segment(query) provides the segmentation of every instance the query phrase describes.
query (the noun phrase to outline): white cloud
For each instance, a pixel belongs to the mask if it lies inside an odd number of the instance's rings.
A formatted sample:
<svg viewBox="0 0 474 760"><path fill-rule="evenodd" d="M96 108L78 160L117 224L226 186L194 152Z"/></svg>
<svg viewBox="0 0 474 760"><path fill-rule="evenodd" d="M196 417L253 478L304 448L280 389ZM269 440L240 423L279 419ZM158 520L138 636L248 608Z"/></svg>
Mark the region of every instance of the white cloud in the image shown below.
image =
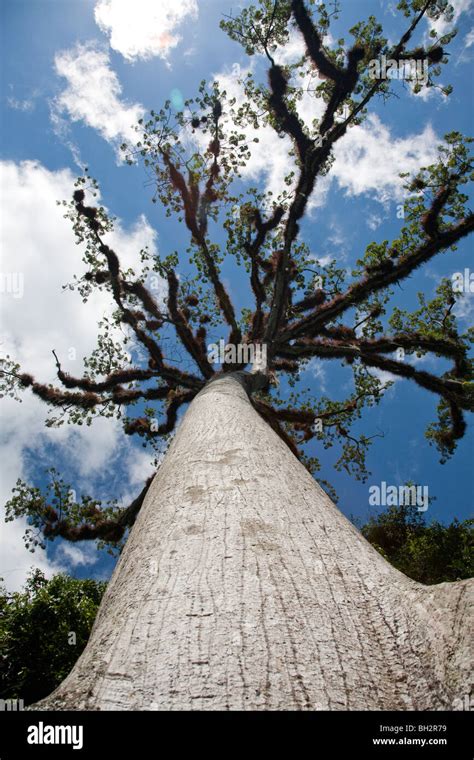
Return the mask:
<svg viewBox="0 0 474 760"><path fill-rule="evenodd" d="M464 40L464 47L467 48L471 47L474 43L474 27L470 29L470 30L467 34Z"/></svg>
<svg viewBox="0 0 474 760"><path fill-rule="evenodd" d="M474 314L474 294L471 292L466 292L457 298L453 311L458 320L465 321L471 325Z"/></svg>
<svg viewBox="0 0 474 760"><path fill-rule="evenodd" d="M110 46L129 61L140 59L149 59L156 56L166 58L172 48L176 46L182 38L175 31L185 20L195 20L198 15L198 0L133 0L98 0L95 7L95 20L101 30L109 36Z"/></svg>
<svg viewBox="0 0 474 760"><path fill-rule="evenodd" d="M436 146L438 141L432 126L428 124L422 132L402 138L395 137L377 115L371 114L362 125L349 128L347 133L336 145L334 151L335 160L329 174L318 178L308 207L309 211L325 205L327 193L332 182L336 182L350 195L370 194L373 198L384 204L389 200L403 197L402 182L398 174L406 171L415 172L422 166L433 162L437 156ZM285 188L284 179L295 167L295 160L289 153L293 146L288 136L280 138L271 126L262 126L256 131L251 127L240 130L246 134L252 156L241 172L244 180L260 180L264 182L266 190L271 190L275 197ZM235 110L246 101L242 83L248 72L235 63L231 73L228 69L214 76L229 98L236 98ZM298 113L307 128L311 128L314 119L320 119L326 106L320 99L315 99L308 87L298 105ZM298 57L298 46L293 42L288 56L291 61ZM317 86L319 80L312 75L311 89ZM259 143L253 143L253 137L258 137ZM376 217L372 215L371 223L376 223Z"/></svg>
<svg viewBox="0 0 474 760"><path fill-rule="evenodd" d="M449 5L453 6L454 13L452 21L448 22L442 17L436 21L428 20L430 27L436 31L439 36L442 36L452 29L458 21L461 14L470 11L473 5L473 0L449 0Z"/></svg>
<svg viewBox="0 0 474 760"><path fill-rule="evenodd" d="M97 561L98 557L95 545L87 542L79 542L75 544L65 542L60 545L56 554L56 561L59 557L63 557L65 561L74 567L83 566L87 566L93 564Z"/></svg>
<svg viewBox="0 0 474 760"><path fill-rule="evenodd" d="M334 164L329 174L318 178L308 206L309 210L325 205L326 195L332 182L335 181L351 195L369 193L384 204L389 198L402 196L402 180L398 177L401 171L417 171L421 165L432 162L436 157L436 135L429 124L420 134L409 135L405 138L396 138L378 116L371 114L362 125L350 128L347 133L336 145L334 151ZM256 148L252 147L252 157L245 171L251 179L264 175L267 188L277 192L281 190L283 177L294 167L294 159L287 154L291 146L289 138L279 139L271 127L259 130L260 142ZM311 93L320 82L315 70L307 69L302 99L298 103L298 114L307 128L311 129L314 119L320 119L325 109L325 104ZM286 64L298 60L305 48L300 34L293 30L288 43L284 48L278 49L275 55L279 63ZM225 80L225 89L230 90L239 103L243 101L243 94L236 89L236 80L226 75ZM370 224L379 224L379 218L372 214ZM273 158L270 167L267 159L270 154ZM458 0L459 5L472 0ZM329 37L326 42L329 46L332 41ZM221 81L222 74L217 77Z"/></svg>
<svg viewBox="0 0 474 760"><path fill-rule="evenodd" d="M35 102L34 98L18 99L10 95L7 99L8 106L14 110L25 112L31 112L35 106Z"/></svg>
<svg viewBox="0 0 474 760"><path fill-rule="evenodd" d="M369 374L375 377L380 381L382 385L382 389L386 387L390 383L394 383L400 380L400 376L392 374L390 372L378 369L379 368L370 367L368 370Z"/></svg>
<svg viewBox="0 0 474 760"><path fill-rule="evenodd" d="M278 46L273 56L276 63L283 66L292 64L300 60L306 54L306 46L302 34L295 28L290 28L288 42L282 46ZM327 42L327 37L325 41Z"/></svg>
<svg viewBox="0 0 474 760"><path fill-rule="evenodd" d="M420 91L415 93L413 85L409 84L408 91L411 97L418 98L424 102L437 100L439 104L446 105L449 103L449 96L444 93L441 88L444 85L440 82L438 86L422 87Z"/></svg>
<svg viewBox="0 0 474 760"><path fill-rule="evenodd" d="M437 142L436 135L430 124L419 134L413 134L403 138L395 138L388 127L382 123L378 115L370 114L363 125L352 127L335 147L335 162L330 174L349 195L357 195L368 192L376 199L383 203L394 197L401 198L403 182L398 175L402 172L416 172L419 168L434 161L437 156L436 146Z"/></svg>
<svg viewBox="0 0 474 760"><path fill-rule="evenodd" d="M285 189L291 189L285 184L284 179L295 167L295 158L289 155L294 143L285 135L280 138L271 126L263 125L256 131L252 125L238 130L245 135L251 153L251 157L246 166L241 169L242 179L249 181L262 179L265 185L265 189L272 192L275 199ZM219 82L220 89L226 91L228 99L236 98L235 110L245 103L246 97L242 83L250 69L243 69L237 64L233 64L232 71L226 70L215 75L214 79ZM305 91L302 99L299 103L299 112L306 125L310 126L315 118L319 118L324 110L324 104L312 96L311 92ZM314 207L322 204L330 181L328 177L320 178L312 196L310 207ZM295 58L296 43L288 58ZM254 138L258 138L258 143L253 142ZM313 88L318 83L314 79ZM224 114L223 124L227 121ZM280 51L280 60L284 52Z"/></svg>
<svg viewBox="0 0 474 760"><path fill-rule="evenodd" d="M242 177L246 180L254 180L263 178L267 189L278 195L284 187L284 178L291 168L291 163L288 158L288 151L291 147L289 140L285 139L280 139L272 128L267 126L261 126L257 131L251 126L240 130L245 136L251 152L251 158L247 165L241 169ZM241 70L240 66L236 71L240 71L238 75L225 71L216 75L215 80L219 82L220 90L225 90L229 100L235 97L236 101L234 108L237 110L245 101L245 95L242 83L250 69ZM229 117L224 113L222 123L231 126ZM258 142L252 142L258 138Z"/></svg>
<svg viewBox="0 0 474 760"><path fill-rule="evenodd" d="M99 132L103 138L117 147L119 143L128 140L135 144L137 137L133 127L145 112L143 105L136 103L128 103L122 99L122 87L115 72L111 69L109 55L94 43L77 44L74 48L60 52L55 57L55 69L57 74L65 78L67 83L65 89L58 95L53 104L53 118L66 114L73 122L82 121Z"/></svg>
<svg viewBox="0 0 474 760"><path fill-rule="evenodd" d="M0 576L9 592L20 591L31 568L38 568L48 577L55 573L66 571L66 565L59 562L54 563L49 561L43 551L36 550L34 555L26 551L23 542L23 535L25 526L22 521L17 520L10 523L2 524L0 532L0 556L1 560L0 571ZM0 514L0 520L4 520L1 509Z"/></svg>
<svg viewBox="0 0 474 760"><path fill-rule="evenodd" d="M128 476L128 480L133 490L131 496L132 500L136 495L136 486L142 486L148 477L154 472L148 455L141 449L134 448L130 454L127 462Z"/></svg>
<svg viewBox="0 0 474 760"><path fill-rule="evenodd" d="M472 58L472 52L470 49L474 44L474 28L473 26L465 36L463 42L463 47L456 60L456 66L460 64L469 63Z"/></svg>
<svg viewBox="0 0 474 760"><path fill-rule="evenodd" d="M350 241L336 217L333 216L328 222L329 232L325 237L324 246L330 251L337 251L336 255L331 256L339 261L347 258Z"/></svg>
<svg viewBox="0 0 474 760"><path fill-rule="evenodd" d="M436 364L437 360L434 356L427 354L418 357L415 353L410 355L406 354L403 358L397 355L397 353L384 355L388 359L400 362L404 362L413 366L420 365L428 366ZM369 367L368 371L371 375L377 377L382 384L383 388L389 383L396 383L404 379L402 376L374 367Z"/></svg>
<svg viewBox="0 0 474 760"><path fill-rule="evenodd" d="M57 382L51 349L56 349L66 371L79 376L83 370L82 357L90 353L96 345L97 323L104 313L110 313L112 305L107 293L97 293L84 305L78 293L62 290L62 286L83 270L79 249L76 245L70 222L63 218L63 208L56 205L56 200L70 197L75 179L69 169L52 172L35 162L2 162L0 166L3 210L0 235L3 273L16 273L23 276L23 298L17 297L6 289L0 295L0 314L2 329L0 340L0 355L10 354L27 371L43 382ZM58 429L45 428L46 406L26 390L21 404L11 399L2 399L0 452L1 466L0 508L9 498L17 477L28 478L28 452L33 452L35 468L41 470L51 466L50 454L45 447L52 444L60 445L81 481L76 492L86 492L104 467L130 476L128 486L133 487L144 473L148 474L141 451L136 454L129 438L124 435L118 422L102 418L95 420L91 426L74 427L65 425ZM25 550L22 539L25 523L19 520L4 524L0 514L0 576L4 576L10 590L20 588L31 565L38 566L48 574L65 568L65 562L74 558L62 550L54 563L39 549L32 555ZM156 235L143 216L128 231L119 224L110 241L120 255L124 266L136 264L139 249L148 243L151 252L156 251ZM76 563L93 555L81 550L76 556ZM75 349L77 358L74 362L67 357L70 348Z"/></svg>
<svg viewBox="0 0 474 760"><path fill-rule="evenodd" d="M323 256L316 254L310 254L310 259L317 263L318 267L325 267L329 266L334 259L333 255L328 254Z"/></svg>
<svg viewBox="0 0 474 760"><path fill-rule="evenodd" d="M317 358L312 358L308 363L305 370L309 371L318 383L320 392L325 393L327 389L326 385L327 377L326 369L322 365L321 360Z"/></svg>
<svg viewBox="0 0 474 760"><path fill-rule="evenodd" d="M383 220L381 216L375 213L370 213L372 214L369 214L366 220L367 225L371 230L375 230L382 224Z"/></svg>
<svg viewBox="0 0 474 760"><path fill-rule="evenodd" d="M402 183L398 174L403 171L417 171L419 167L436 159L436 136L430 124L419 134L410 135L405 138L396 138L378 116L371 114L363 125L350 128L346 135L335 147L335 162L330 173L318 179L309 203L309 210L323 206L331 182L336 181L350 195L369 193L383 203L394 197L402 197ZM55 101L55 115L67 113L72 121L81 120L98 131L104 139L116 145L123 140L136 141L136 134L132 127L145 112L140 104L127 104L121 100L122 89L116 75L111 69L108 55L94 45L80 45L57 55L55 61L57 73L66 78L67 86ZM275 198L286 186L283 179L294 169L294 157L288 155L294 146L287 136L279 137L271 126L263 125L257 131L251 126L242 129L248 141L252 157L241 171L243 180L263 180L266 190L272 192ZM248 71L235 64L231 68L214 75L220 86L227 93L227 97L236 99L235 110L246 101L242 82ZM312 88L307 88L298 104L300 117L308 128L324 113L325 104L310 93L319 82L312 73ZM290 46L289 59L297 58L301 47L296 38ZM202 148L206 147L198 131L192 138Z"/></svg>

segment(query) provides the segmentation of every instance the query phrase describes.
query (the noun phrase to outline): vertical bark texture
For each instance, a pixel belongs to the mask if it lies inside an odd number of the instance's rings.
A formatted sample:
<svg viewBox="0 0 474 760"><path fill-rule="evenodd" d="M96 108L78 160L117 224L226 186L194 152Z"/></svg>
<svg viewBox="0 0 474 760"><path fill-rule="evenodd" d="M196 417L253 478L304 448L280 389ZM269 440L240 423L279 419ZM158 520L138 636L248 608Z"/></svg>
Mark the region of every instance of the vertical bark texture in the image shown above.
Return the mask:
<svg viewBox="0 0 474 760"><path fill-rule="evenodd" d="M469 694L470 647L468 622L473 583L466 581L427 587L412 581L389 565L349 523L286 446L254 410L238 377L228 376L213 381L194 399L154 480L106 592L88 644L70 675L51 696L36 704L37 709L134 709L138 710L225 709L289 710L294 709L452 709Z"/></svg>

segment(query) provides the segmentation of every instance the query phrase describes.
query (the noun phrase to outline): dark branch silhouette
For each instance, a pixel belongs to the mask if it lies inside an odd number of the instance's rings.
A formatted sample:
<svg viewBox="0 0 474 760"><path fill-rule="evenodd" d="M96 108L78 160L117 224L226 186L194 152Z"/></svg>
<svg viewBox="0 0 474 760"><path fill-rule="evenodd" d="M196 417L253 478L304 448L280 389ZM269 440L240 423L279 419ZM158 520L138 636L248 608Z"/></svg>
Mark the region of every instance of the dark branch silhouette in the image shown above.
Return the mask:
<svg viewBox="0 0 474 760"><path fill-rule="evenodd" d="M218 246L211 241L210 226L219 219L218 211L233 199L228 189L232 178L239 176L242 148L235 133L227 137L223 123L227 117L225 97L216 90L198 101L205 114L190 120L193 130L203 125L211 137L206 152L185 160L178 135L171 132L165 117L140 146L165 190L165 204L180 214L189 233L197 282L207 285L204 293L180 278L171 259L157 264L167 295L158 300L143 280L122 270L119 254L106 243L109 222L103 210L86 204L84 188L75 190L70 210L80 241L88 241L90 270L82 278L87 287L104 287L113 298L117 324L133 338L149 364L125 367L118 358L105 372L99 361L90 376L74 377L63 370L58 355L53 351L60 388L43 384L12 363L4 362L3 381L9 393L16 386L27 389L58 411L78 410L84 418L105 409L155 401L161 402L161 421L152 420L146 408L124 419L124 430L149 442L173 432L182 409L220 372L235 372L250 394L254 407L297 457L304 458L303 444L315 436L344 441L363 473L364 448L374 436L355 437L349 430L367 403L378 402L384 388L369 370L385 372L413 382L439 397L439 426L429 434L444 454L450 454L466 431L465 412L474 411L473 372L467 337L458 334L452 311L455 301L452 291L442 290L443 309L431 305L435 318L392 329L379 322L385 315L390 286L398 285L441 252L449 250L474 230L474 215L466 209L460 189L473 170L459 138L447 135L453 158L423 171L414 183L421 194L418 217L385 252L374 257L367 248L361 272L347 285L319 267L323 277L312 283L299 243L300 226L318 178L328 169L335 145L364 113L371 99L385 88L382 80L367 84L362 77L369 56L382 50L381 40L357 44L347 51L345 66L324 49L322 34L303 0L293 0L286 6L306 46L306 58L325 82L325 108L315 136L299 116L289 69L276 64L273 56L281 9L275 0L264 35L259 24L250 23L251 33L269 60L268 87L260 97L274 130L291 141L297 178L284 203L269 199L246 204L247 216L237 224L238 253L247 268L253 308L240 318L222 278ZM280 373L295 383L309 360L341 360L354 368L355 395L343 403L324 398L300 406L280 402L273 395ZM45 537L61 536L70 540L98 539L117 544L137 515L149 485L149 481L135 501L117 516L74 523L65 516L57 516L41 503L40 519ZM247 370L248 362L235 358L216 370L208 358L208 337L218 324L226 330L230 346L263 344L267 350L267 365ZM397 61L417 60L436 66L445 59L443 47L406 49L416 28L435 2L427 0L397 44L385 52ZM453 365L440 376L417 368L408 361L390 357L401 348L409 354L428 353ZM176 366L178 359L165 345L170 333L186 355L186 368ZM337 122L342 106L349 106L350 114ZM238 28L234 35L245 42L245 32ZM33 498L25 510L39 507ZM425 208L427 189L433 197ZM315 429L316 418L324 430Z"/></svg>

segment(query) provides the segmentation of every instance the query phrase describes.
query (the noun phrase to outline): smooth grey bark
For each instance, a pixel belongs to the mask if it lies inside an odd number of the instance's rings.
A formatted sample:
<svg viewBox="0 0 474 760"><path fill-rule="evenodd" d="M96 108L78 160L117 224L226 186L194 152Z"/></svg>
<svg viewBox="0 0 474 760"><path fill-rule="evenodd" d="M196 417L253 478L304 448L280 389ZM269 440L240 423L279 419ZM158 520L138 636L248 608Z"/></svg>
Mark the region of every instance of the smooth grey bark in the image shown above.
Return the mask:
<svg viewBox="0 0 474 760"><path fill-rule="evenodd" d="M38 709L152 710L211 709L289 710L294 709L452 709L463 703L470 688L469 600L472 620L473 581L464 581L428 587L412 581L389 565L346 519L283 442L252 408L241 376L228 376L210 382L190 405L145 500L105 594L87 646L71 673L52 695L33 706Z"/></svg>

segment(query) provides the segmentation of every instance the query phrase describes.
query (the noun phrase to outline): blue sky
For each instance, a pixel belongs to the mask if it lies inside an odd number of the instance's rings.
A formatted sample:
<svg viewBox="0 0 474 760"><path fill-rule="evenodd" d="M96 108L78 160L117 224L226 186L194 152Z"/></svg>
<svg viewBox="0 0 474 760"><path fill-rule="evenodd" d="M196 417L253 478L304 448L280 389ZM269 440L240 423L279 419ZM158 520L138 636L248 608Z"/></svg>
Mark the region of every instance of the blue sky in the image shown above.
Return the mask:
<svg viewBox="0 0 474 760"><path fill-rule="evenodd" d="M151 202L152 192L142 168L125 166L119 159L118 145L133 134L130 125L178 91L184 99L196 95L200 80L218 77L230 93L242 98L239 77L251 65L242 50L219 29L220 18L246 4L227 0L167 0L124 3L119 0L4 0L1 7L2 50L1 109L2 271L23 275L24 293L1 292L2 327L0 348L43 382L54 380L53 347L64 359L65 368L76 375L81 373L82 360L95 346L97 321L111 309L106 293L84 306L78 294L61 288L84 268L69 225L55 200L70 197L74 180L85 164L100 183L102 201L118 219L112 243L124 262L132 264L143 244L164 254L187 246L187 231ZM473 3L469 0L453 2L458 35L450 47L450 63L440 80L455 87L449 100L438 91L416 96L400 82L396 99L373 102L367 123L350 131L338 147L332 173L317 185L302 232L315 257L332 257L349 270L369 242L395 238L401 223L395 212L402 200L399 172L407 167L412 171L432 160L437 144L447 131L472 132L472 61L474 53ZM367 411L361 428L369 435L383 432L370 451L368 465L372 473L365 485L331 469L337 451L319 452L313 442L307 452L321 457L323 476L335 485L343 513L365 517L369 514L368 487L383 481L396 485L411 480L427 485L435 499L426 518L446 521L471 515L473 434L471 426L453 459L441 466L438 453L424 439L424 429L434 419L437 399L408 381L396 380L379 407ZM4 399L2 413L2 506L18 476L41 484L45 467L56 466L76 490L129 503L151 471L151 453L125 435L114 420L98 420L88 429L44 428L45 408L27 393L22 404ZM9 588L19 588L31 564L50 572L61 568L80 577L108 577L114 562L90 545L73 545L57 542L31 556L22 546L22 523L1 526L0 573ZM454 254L442 254L401 287L396 303L415 309L417 290L432 296L441 279L470 266L471 240L466 240ZM284 142L264 129L243 179L262 188L278 190L289 161ZM332 40L341 37L357 20L376 14L390 40L396 41L407 24L394 13L395 4L373 0L342 2L341 16L331 29ZM315 396L322 392L342 397L351 375L337 363L311 366L303 380ZM231 295L240 306L249 302L248 284L226 260L222 271ZM474 294L466 293L457 311L463 329L472 321ZM278 52L280 62L291 61L302 47L298 36L292 33L288 47ZM317 115L318 104L308 97L300 105L303 118ZM256 78L265 77L265 61L258 57L252 64ZM430 28L425 21L417 41L423 42ZM440 20L436 29L443 34L449 27Z"/></svg>

